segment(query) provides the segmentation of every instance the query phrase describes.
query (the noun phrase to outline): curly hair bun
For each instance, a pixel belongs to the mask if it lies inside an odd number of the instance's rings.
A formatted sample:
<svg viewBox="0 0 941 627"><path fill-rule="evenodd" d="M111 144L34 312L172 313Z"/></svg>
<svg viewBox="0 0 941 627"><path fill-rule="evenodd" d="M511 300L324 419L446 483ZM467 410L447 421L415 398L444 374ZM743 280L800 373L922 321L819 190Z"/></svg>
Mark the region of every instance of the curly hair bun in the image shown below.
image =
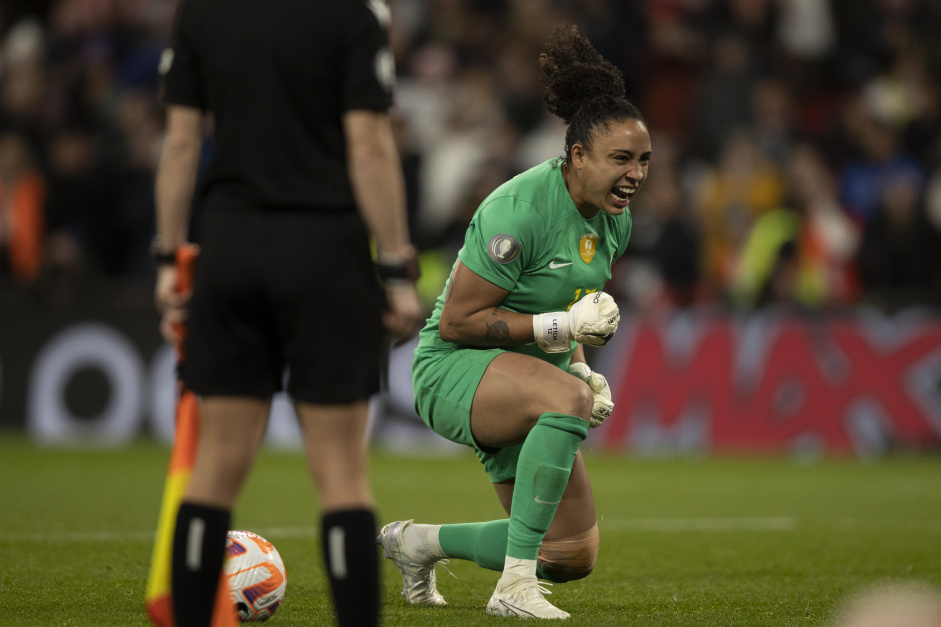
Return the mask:
<svg viewBox="0 0 941 627"><path fill-rule="evenodd" d="M563 120L566 124L570 124L576 113L586 102L606 96L615 99L624 99L626 95L625 83L620 70L601 56L579 32L576 26L557 26L550 36L545 49L538 59L542 73L542 82L545 88L544 99L549 111Z"/></svg>

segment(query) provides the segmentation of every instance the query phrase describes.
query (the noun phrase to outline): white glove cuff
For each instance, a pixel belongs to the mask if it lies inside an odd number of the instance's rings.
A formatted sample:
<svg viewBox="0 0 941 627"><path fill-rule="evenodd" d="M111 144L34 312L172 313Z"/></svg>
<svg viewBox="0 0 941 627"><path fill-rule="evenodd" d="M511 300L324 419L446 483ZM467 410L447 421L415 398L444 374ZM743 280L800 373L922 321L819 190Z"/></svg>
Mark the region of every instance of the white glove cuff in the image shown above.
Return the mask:
<svg viewBox="0 0 941 627"><path fill-rule="evenodd" d="M552 313L538 314L533 316L533 327L535 340L540 349L548 353L558 353L570 351L571 345L571 337L568 329L565 312L554 312Z"/></svg>

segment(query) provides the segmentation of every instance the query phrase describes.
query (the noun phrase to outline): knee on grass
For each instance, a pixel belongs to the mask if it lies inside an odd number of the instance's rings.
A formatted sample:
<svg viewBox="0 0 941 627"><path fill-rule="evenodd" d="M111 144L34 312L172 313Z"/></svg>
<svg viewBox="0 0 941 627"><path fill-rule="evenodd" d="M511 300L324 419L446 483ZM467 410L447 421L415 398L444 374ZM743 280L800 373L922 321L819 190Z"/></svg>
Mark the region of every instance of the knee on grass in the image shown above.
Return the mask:
<svg viewBox="0 0 941 627"><path fill-rule="evenodd" d="M552 541L543 541L538 554L538 565L545 575L552 581L559 583L571 581L587 577L592 571L597 558L600 541L599 531L596 523L592 528L580 534Z"/></svg>

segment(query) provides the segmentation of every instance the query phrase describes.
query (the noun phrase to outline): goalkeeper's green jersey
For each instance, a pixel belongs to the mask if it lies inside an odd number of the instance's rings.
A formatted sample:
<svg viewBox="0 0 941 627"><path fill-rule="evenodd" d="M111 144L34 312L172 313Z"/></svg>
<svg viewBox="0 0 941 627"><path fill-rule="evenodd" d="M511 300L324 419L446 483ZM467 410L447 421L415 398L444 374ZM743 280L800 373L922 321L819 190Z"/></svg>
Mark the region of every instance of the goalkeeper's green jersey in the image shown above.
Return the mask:
<svg viewBox="0 0 941 627"><path fill-rule="evenodd" d="M584 218L579 212L569 194L562 175L562 159L551 159L522 173L500 186L483 201L471 220L457 258L471 271L509 292L500 307L515 312L533 314L567 310L586 294L600 290L611 277L611 264L625 252L631 230L630 210L616 216L600 211L591 219ZM438 334L440 316L448 286L446 284L432 315L419 335L418 349L453 350L470 347L443 341ZM511 347L507 350L535 356L565 368L575 347L574 341L567 353L548 354L534 344Z"/></svg>

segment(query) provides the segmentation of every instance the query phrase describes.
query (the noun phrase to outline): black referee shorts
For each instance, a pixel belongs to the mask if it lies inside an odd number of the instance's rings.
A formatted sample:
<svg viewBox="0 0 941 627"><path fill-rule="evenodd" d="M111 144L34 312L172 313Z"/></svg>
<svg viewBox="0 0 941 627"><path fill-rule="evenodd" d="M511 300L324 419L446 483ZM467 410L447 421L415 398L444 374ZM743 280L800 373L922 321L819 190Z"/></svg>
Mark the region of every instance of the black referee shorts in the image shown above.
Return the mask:
<svg viewBox="0 0 941 627"><path fill-rule="evenodd" d="M357 212L272 211L233 205L231 201L215 200L207 205L201 228L201 249L187 323L182 373L185 384L200 396L250 396L264 399L285 388L296 401L324 404L340 404L366 399L379 390L380 367L384 352L381 315L385 297L374 275L366 230Z"/></svg>

